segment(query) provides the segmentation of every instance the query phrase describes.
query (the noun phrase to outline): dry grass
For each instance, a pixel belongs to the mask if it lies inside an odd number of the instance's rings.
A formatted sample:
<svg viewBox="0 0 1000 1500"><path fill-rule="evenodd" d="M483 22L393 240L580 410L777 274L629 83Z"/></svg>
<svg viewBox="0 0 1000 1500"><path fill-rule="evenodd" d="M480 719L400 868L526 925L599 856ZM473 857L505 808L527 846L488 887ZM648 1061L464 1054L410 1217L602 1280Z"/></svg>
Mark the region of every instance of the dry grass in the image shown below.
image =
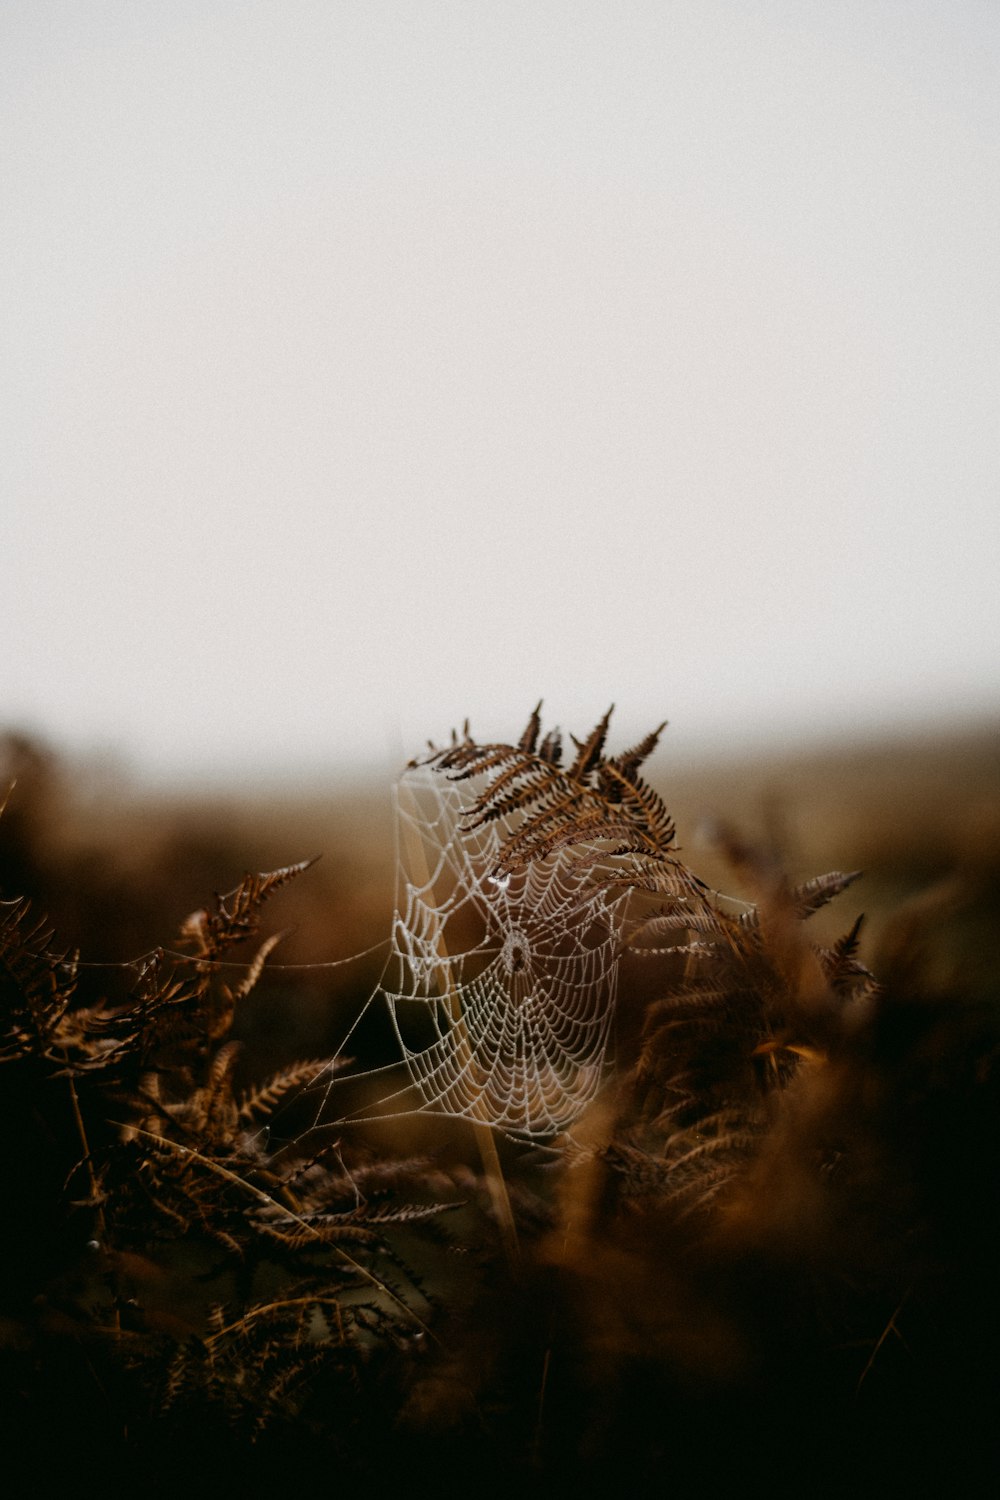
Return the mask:
<svg viewBox="0 0 1000 1500"><path fill-rule="evenodd" d="M313 1137L293 1101L372 988L378 958L336 969L278 970L347 956L383 939L393 904L393 858L386 788L239 801L96 794L37 747L10 741L5 756L19 783L0 824L0 879L6 896L29 895L58 932L44 960L44 933L8 924L2 980L9 1032L2 1079L9 1227L0 1272L0 1358L6 1438L45 1466L98 1464L110 1493L133 1468L148 1492L224 1480L258 1493L293 1474L384 1489L425 1476L447 1489L608 1490L625 1482L729 1492L734 1482L791 1493L989 1492L994 1390L1000 1371L1000 1302L994 1285L1000 1128L1000 964L995 924L1000 875L1000 771L995 734L985 732L660 776L687 862L711 885L758 901L759 935L714 926L727 954L707 969L712 997L688 960L625 969L617 1077L557 1156L499 1143L523 1257L508 1266L471 1129L434 1117ZM114 962L152 950L247 869L273 869L321 853L322 861L292 881L245 888L247 925L288 933L246 992L208 961L247 955L232 917L186 928L193 961L137 982L123 970L81 969L73 989L58 961L64 947ZM769 874L782 866L793 883L828 868L865 869L864 878L802 926ZM363 1065L383 1063L392 1038L376 1014L356 1040ZM828 947L867 911L859 945L819 964L812 943ZM878 990L851 967L857 957L878 974Z"/></svg>

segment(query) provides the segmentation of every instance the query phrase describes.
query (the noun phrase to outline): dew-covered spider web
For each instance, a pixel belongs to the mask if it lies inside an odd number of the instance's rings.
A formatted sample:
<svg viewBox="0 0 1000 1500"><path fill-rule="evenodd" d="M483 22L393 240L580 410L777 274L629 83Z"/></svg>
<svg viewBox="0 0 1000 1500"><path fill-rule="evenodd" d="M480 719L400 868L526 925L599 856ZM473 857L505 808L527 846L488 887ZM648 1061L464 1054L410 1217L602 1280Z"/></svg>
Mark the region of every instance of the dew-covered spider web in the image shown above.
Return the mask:
<svg viewBox="0 0 1000 1500"><path fill-rule="evenodd" d="M405 1108L404 1094L414 1099L416 1109L484 1123L512 1136L543 1140L569 1128L602 1083L616 996L619 959L621 887L607 889L595 876L595 860L582 858L579 846L534 861L504 877L494 875L504 842L519 822L517 812L471 828L464 814L488 782L482 776L456 780L429 765L410 766L396 785L397 869L396 901L387 960L377 994L386 1002L409 1084L389 1097Z"/></svg>
<svg viewBox="0 0 1000 1500"><path fill-rule="evenodd" d="M482 778L457 781L426 765L406 771L395 789L399 837L397 903L383 988L408 1074L426 1109L488 1123L503 1131L535 1138L556 1134L574 1121L600 1086L616 994L619 946L616 904L594 879L594 869L571 850L543 858L501 879L493 876L511 820L502 817L470 830L462 816L482 788Z"/></svg>

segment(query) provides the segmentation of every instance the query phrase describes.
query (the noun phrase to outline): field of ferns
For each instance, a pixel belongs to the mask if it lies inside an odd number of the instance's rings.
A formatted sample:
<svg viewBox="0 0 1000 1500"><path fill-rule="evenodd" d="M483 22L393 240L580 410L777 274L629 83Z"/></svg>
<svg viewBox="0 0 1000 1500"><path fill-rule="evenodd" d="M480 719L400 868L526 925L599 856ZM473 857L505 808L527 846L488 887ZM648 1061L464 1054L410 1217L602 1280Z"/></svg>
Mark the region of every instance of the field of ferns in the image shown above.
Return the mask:
<svg viewBox="0 0 1000 1500"><path fill-rule="evenodd" d="M516 895L520 914L497 950L502 979L486 1018L501 1039L488 1056L471 1000L484 980L456 957L446 923L414 938L402 895L388 786L168 796L93 775L16 732L0 740L0 1051L5 1217L0 1239L0 1422L4 1465L114 1493L269 1492L295 1484L491 1494L616 1493L626 1483L663 1493L966 1494L995 1493L1000 1375L1000 926L1000 760L993 731L671 771L668 737L619 746L607 719L562 747L535 714L503 744L480 745L467 731L423 759L425 784L468 798L448 845L488 833L469 903L486 928ZM542 958L560 973L561 1038L584 1032L583 975L601 1011L586 1064L555 1063L536 1030L508 1031L505 1007L545 1006ZM390 939L406 984L434 971L432 1054L418 1033L407 1073L385 978ZM569 895L545 954L535 936L538 872L562 876Z"/></svg>

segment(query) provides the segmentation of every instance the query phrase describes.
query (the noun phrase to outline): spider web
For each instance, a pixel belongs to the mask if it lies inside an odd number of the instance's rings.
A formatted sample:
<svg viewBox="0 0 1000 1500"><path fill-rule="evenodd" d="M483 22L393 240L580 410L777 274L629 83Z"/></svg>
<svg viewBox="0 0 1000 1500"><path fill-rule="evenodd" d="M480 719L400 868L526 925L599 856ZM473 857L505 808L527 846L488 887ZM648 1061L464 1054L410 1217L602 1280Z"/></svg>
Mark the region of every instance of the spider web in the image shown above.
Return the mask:
<svg viewBox="0 0 1000 1500"><path fill-rule="evenodd" d="M595 862L567 851L534 861L506 878L493 876L503 845L520 820L516 813L470 830L462 816L486 783L481 776L457 781L427 765L408 768L396 786L396 812L399 841L396 903L389 956L381 984L407 1071L424 1109L488 1124L518 1137L543 1138L564 1131L579 1115L601 1084L617 989L621 892L608 893L595 878Z"/></svg>

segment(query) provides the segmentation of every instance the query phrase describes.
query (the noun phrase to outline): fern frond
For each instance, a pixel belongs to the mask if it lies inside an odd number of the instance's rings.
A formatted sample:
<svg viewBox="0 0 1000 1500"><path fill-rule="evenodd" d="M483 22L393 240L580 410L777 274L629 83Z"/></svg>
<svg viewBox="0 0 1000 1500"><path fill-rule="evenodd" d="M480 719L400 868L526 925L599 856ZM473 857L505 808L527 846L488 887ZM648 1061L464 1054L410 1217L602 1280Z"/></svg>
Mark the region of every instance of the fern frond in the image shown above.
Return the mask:
<svg viewBox="0 0 1000 1500"><path fill-rule="evenodd" d="M833 871L796 886L790 893L790 899L797 914L801 919L812 915L853 884L861 875L861 870L847 873Z"/></svg>
<svg viewBox="0 0 1000 1500"><path fill-rule="evenodd" d="M576 758L565 774L571 781L586 782L592 770L602 763L602 753L606 739L614 706L612 704L584 742L580 742L575 736L571 736L578 753Z"/></svg>
<svg viewBox="0 0 1000 1500"><path fill-rule="evenodd" d="M502 845L496 874L508 874L570 846L596 840L616 847L602 851L606 860L634 853L654 860L663 858L674 837L674 826L660 797L638 778L638 768L657 743L662 726L614 760L603 755L613 709L609 709L585 740L572 739L577 751L571 766L562 767L558 731L549 733L536 751L541 730L539 703L517 745L478 745L469 739L444 749L435 749L421 762L457 781L481 777L487 783L464 813L464 826L470 830L503 819L515 820Z"/></svg>
<svg viewBox="0 0 1000 1500"><path fill-rule="evenodd" d="M608 761L606 766L613 768L630 781L634 781L639 767L646 761L656 748L664 729L667 727L667 721L663 721L658 727L647 735L633 747Z"/></svg>
<svg viewBox="0 0 1000 1500"><path fill-rule="evenodd" d="M281 931L268 937L256 952L244 978L236 989L230 993L234 1004L246 999L255 987L263 971L267 959L286 934Z"/></svg>
<svg viewBox="0 0 1000 1500"><path fill-rule="evenodd" d="M214 910L202 909L191 914L182 926L181 939L193 947L198 958L209 961L234 945L255 934L258 929L260 907L276 892L310 868L316 860L307 860L266 873L245 875L239 885L225 895L215 897Z"/></svg>
<svg viewBox="0 0 1000 1500"><path fill-rule="evenodd" d="M241 1098L238 1108L238 1117L241 1123L248 1124L264 1119L273 1114L288 1094L309 1084L332 1067L330 1059L302 1060L285 1068L251 1090ZM345 1060L338 1060L338 1066L346 1066Z"/></svg>
<svg viewBox="0 0 1000 1500"><path fill-rule="evenodd" d="M542 706L541 698L532 713L518 745L518 749L524 754L534 755L541 727L540 713Z"/></svg>
<svg viewBox="0 0 1000 1500"><path fill-rule="evenodd" d="M878 992L879 986L873 973L857 958L861 928L864 920L864 914L860 914L850 929L830 948L815 948L824 976L832 991L840 997L857 999L871 996Z"/></svg>
<svg viewBox="0 0 1000 1500"><path fill-rule="evenodd" d="M560 730L556 727L547 734L543 740L538 753L539 759L548 764L560 766L562 757L562 739Z"/></svg>
<svg viewBox="0 0 1000 1500"><path fill-rule="evenodd" d="M52 949L52 932L45 920L33 917L30 903L24 899L0 902L0 993L3 997L7 1024L0 1038L0 1063L28 1056L48 1057L59 1042L60 1029L66 1017L76 986L75 959Z"/></svg>

